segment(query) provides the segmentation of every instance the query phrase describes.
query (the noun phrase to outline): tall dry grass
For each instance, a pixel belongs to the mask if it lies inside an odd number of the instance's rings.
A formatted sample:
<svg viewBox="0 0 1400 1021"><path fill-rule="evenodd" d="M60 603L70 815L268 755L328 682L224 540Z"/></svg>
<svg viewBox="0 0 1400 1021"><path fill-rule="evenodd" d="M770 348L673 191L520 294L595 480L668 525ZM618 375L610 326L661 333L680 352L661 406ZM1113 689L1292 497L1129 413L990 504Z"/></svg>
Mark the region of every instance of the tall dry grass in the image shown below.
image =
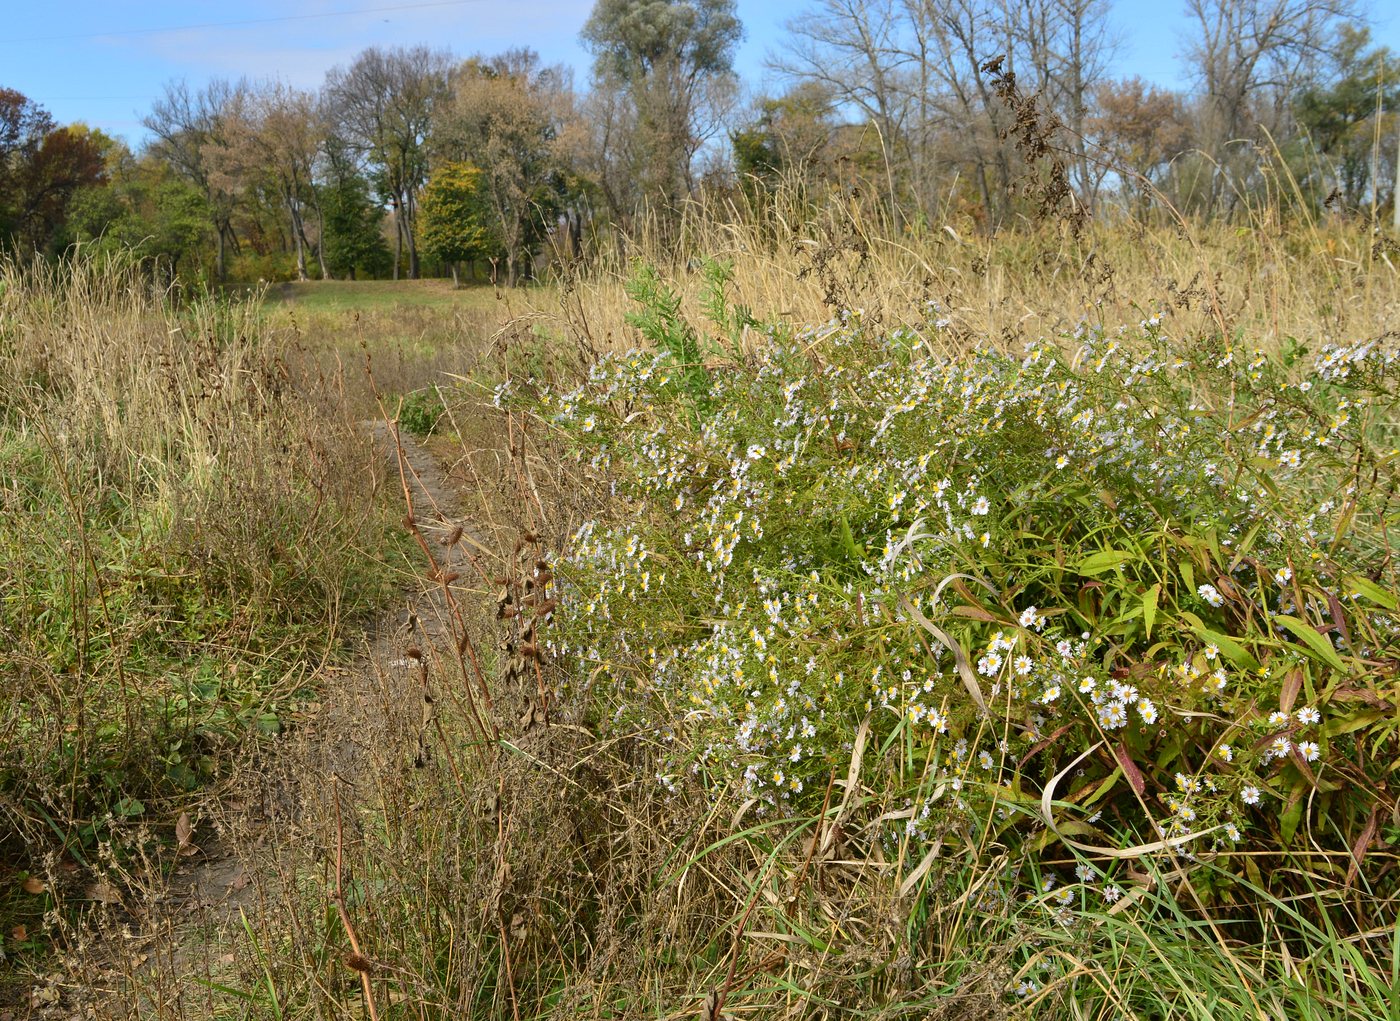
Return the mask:
<svg viewBox="0 0 1400 1021"><path fill-rule="evenodd" d="M209 297L178 305L125 260L79 257L61 264L0 262L0 562L0 857L31 876L24 893L0 902L0 912L30 919L18 949L42 953L60 933L70 895L92 881L98 860L116 861L174 821L171 808L226 771L233 750L250 734L276 732L288 698L338 646L343 620L383 598L386 509L376 495L384 474L369 438L345 412L336 380L290 369L288 348L266 327L255 300L225 301Z"/></svg>
<svg viewBox="0 0 1400 1021"><path fill-rule="evenodd" d="M879 207L834 191L817 200L787 184L761 200L732 195L703 196L686 206L677 228L645 218L631 235L605 238L595 263L564 285L559 311L540 305L555 334L592 343L602 349L627 349L637 337L622 321L628 304L622 286L637 259L662 268L683 297L682 312L695 319L703 286L697 263L709 257L735 263L734 299L760 317L805 324L821 323L846 309L864 308L867 317L890 326L920 324L928 301L937 302L948 325L932 342L947 353L985 342L1015 348L1083 318L1113 327L1162 311L1178 336L1234 335L1249 346L1273 351L1292 340L1309 345L1378 335L1393 327L1400 309L1400 249L1359 218L1281 212L1277 201L1242 202L1239 222L1199 221L1163 211L1152 224L1111 212L1087 224L1079 235L1054 217L989 235L964 218L899 232Z"/></svg>

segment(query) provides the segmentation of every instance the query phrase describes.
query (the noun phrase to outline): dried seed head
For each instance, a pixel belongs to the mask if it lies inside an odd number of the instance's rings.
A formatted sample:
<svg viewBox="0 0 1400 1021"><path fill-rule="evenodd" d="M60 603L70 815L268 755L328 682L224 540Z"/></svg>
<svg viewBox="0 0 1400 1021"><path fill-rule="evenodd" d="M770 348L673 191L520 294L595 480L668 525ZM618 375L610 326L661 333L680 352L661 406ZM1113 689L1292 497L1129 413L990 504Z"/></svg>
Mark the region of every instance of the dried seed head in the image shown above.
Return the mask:
<svg viewBox="0 0 1400 1021"><path fill-rule="evenodd" d="M416 524L416 517L411 513L405 515L402 521L403 524L406 528L411 529L415 528Z"/></svg>
<svg viewBox="0 0 1400 1021"><path fill-rule="evenodd" d="M526 643L520 646L519 652L522 657L529 659L540 660L539 648L533 644Z"/></svg>
<svg viewBox="0 0 1400 1021"><path fill-rule="evenodd" d="M536 543L539 539L538 534L528 529L522 533L522 541L526 543Z"/></svg>
<svg viewBox="0 0 1400 1021"><path fill-rule="evenodd" d="M350 969L363 974L372 974L374 969L373 963L362 954L352 953L346 956L344 960L345 965Z"/></svg>
<svg viewBox="0 0 1400 1021"><path fill-rule="evenodd" d="M421 661L423 657L422 650L415 646L410 646L405 652L405 656L416 661Z"/></svg>
<svg viewBox="0 0 1400 1021"><path fill-rule="evenodd" d="M508 584L509 579L505 576L498 576L491 578L494 584L503 586Z"/></svg>
<svg viewBox="0 0 1400 1021"><path fill-rule="evenodd" d="M442 541L444 546L452 546L457 544L461 539L464 533L463 525L457 524L451 531Z"/></svg>
<svg viewBox="0 0 1400 1021"><path fill-rule="evenodd" d="M459 572L454 571L450 571L443 574L441 578L442 583L449 585L459 580L461 576Z"/></svg>

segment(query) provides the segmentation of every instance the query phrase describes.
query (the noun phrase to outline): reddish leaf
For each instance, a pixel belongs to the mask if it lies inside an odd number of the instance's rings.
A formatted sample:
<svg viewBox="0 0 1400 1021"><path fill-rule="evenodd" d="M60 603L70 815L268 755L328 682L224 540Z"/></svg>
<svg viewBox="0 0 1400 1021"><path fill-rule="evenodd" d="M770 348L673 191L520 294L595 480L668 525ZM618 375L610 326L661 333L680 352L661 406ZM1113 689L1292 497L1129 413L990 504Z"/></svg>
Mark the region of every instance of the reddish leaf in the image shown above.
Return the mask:
<svg viewBox="0 0 1400 1021"><path fill-rule="evenodd" d="M1023 768L1028 761L1046 747L1062 736L1071 729L1071 725L1067 724L1062 726L1032 747L1023 757L1018 764L1018 769Z"/></svg>
<svg viewBox="0 0 1400 1021"><path fill-rule="evenodd" d="M1284 678L1281 689L1279 702L1281 710L1285 713L1291 713L1303 681L1303 672L1301 668L1295 667Z"/></svg>
<svg viewBox="0 0 1400 1021"><path fill-rule="evenodd" d="M1352 860L1349 866L1344 886L1349 888L1358 875L1360 868L1369 849L1369 845L1374 837L1377 826L1377 807L1373 806L1366 824L1351 849Z"/></svg>
<svg viewBox="0 0 1400 1021"><path fill-rule="evenodd" d="M1342 605L1336 595L1328 592L1327 597L1330 611L1333 621L1348 647L1352 645L1351 636L1346 621Z"/></svg>
<svg viewBox="0 0 1400 1021"><path fill-rule="evenodd" d="M1146 786L1143 774L1133 761L1125 745L1121 743L1113 750L1114 756L1135 793L1140 797L1144 794Z"/></svg>

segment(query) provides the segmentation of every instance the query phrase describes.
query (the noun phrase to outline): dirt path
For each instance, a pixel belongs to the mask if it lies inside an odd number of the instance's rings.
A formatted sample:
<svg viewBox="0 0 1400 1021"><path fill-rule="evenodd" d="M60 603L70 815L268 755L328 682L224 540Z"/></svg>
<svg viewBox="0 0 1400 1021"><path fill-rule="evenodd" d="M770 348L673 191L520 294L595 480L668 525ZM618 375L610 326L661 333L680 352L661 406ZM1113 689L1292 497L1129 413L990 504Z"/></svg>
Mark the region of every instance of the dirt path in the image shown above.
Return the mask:
<svg viewBox="0 0 1400 1021"><path fill-rule="evenodd" d="M324 844L329 828L356 833L355 805L366 801L368 777L420 765L429 756L436 701L427 679L439 674L450 631L442 588L413 578L405 588L401 605L383 614L358 638L363 651L348 668L326 668L317 676L320 699L306 705L275 740L256 746L232 788L192 817L191 850L165 878L146 879L128 899L111 890L98 938L79 948L67 965L34 985L30 999L32 1017L153 1018L209 1017L219 1013L213 998L218 986L226 1005L238 952L246 953L247 921L278 912L283 892L303 888L307 842ZM397 449L386 422L367 423L390 464L397 489L402 450L402 478L411 497L420 530L443 571L466 572L473 535L460 517L462 503L431 453L406 433Z"/></svg>

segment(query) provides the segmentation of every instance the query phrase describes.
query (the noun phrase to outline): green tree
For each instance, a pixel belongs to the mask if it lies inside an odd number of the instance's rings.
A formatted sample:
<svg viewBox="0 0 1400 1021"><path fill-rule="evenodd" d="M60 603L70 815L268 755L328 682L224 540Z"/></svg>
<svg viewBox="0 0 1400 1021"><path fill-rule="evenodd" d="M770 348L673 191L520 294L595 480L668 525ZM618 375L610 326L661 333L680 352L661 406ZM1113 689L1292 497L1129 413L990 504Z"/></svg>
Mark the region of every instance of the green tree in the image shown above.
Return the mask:
<svg viewBox="0 0 1400 1021"><path fill-rule="evenodd" d="M439 160L469 160L482 169L480 188L490 232L504 252L507 284L514 285L549 226L558 216L568 187L559 135L572 106L564 68L542 66L536 52L516 49L490 59L474 58L464 63L453 76L452 97L441 106L435 123L434 146Z"/></svg>
<svg viewBox="0 0 1400 1021"><path fill-rule="evenodd" d="M1362 205L1373 190L1386 185L1377 163L1391 156L1389 144L1379 152L1375 141L1392 133L1377 130L1377 117L1392 119L1400 98L1400 72L1395 54L1384 46L1372 47L1370 31L1362 26L1342 25L1331 55L1328 82L1300 93L1294 105L1294 114L1310 138L1312 147L1330 163L1328 178L1317 182L1324 198L1333 194L1349 209Z"/></svg>
<svg viewBox="0 0 1400 1021"><path fill-rule="evenodd" d="M469 163L459 161L442 164L433 175L424 190L419 219L420 244L425 254L449 264L455 287L460 285L459 270L461 263L497 255L499 247L494 245L485 224L485 204L482 192L482 171Z"/></svg>
<svg viewBox="0 0 1400 1021"><path fill-rule="evenodd" d="M79 243L101 250L128 250L135 254L147 271L166 284L173 283L182 267L197 259L203 250L212 244L215 227L208 199L202 190L152 153L135 159L122 146L120 158L113 160L109 184L81 189L72 197L64 243Z"/></svg>
<svg viewBox="0 0 1400 1021"><path fill-rule="evenodd" d="M357 271L373 276L387 273L390 268L391 256L382 231L383 211L372 201L369 185L361 175L351 173L332 180L322 188L321 197L324 218L322 242L326 264L332 275L355 279Z"/></svg>
<svg viewBox="0 0 1400 1021"><path fill-rule="evenodd" d="M447 53L421 47L384 49L372 47L361 52L348 67L337 67L328 73L322 95L328 118L338 125L342 137L371 168L378 189L392 211L395 230L394 274L396 278L406 246L409 278L418 277L419 239L417 228L420 193L428 171L428 140L434 107L445 97L451 61Z"/></svg>

